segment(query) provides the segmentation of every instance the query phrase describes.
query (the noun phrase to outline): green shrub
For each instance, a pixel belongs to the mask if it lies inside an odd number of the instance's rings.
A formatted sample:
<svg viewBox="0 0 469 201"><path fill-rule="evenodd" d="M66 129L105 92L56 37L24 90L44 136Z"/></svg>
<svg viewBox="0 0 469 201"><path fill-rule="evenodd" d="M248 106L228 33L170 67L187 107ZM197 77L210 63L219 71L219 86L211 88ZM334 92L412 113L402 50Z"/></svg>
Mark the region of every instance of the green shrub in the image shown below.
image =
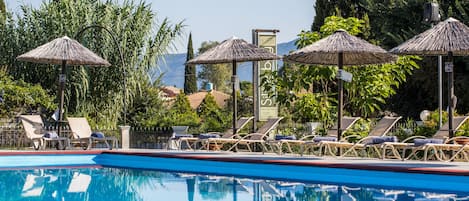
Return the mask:
<svg viewBox="0 0 469 201"><path fill-rule="evenodd" d="M198 112L199 115L202 120L202 123L200 127L200 132L223 132L226 128L228 125L228 121L232 119L228 117L229 115L224 114L221 108L219 108L214 98L214 96L209 93L207 93L207 94L203 101L199 107Z"/></svg>
<svg viewBox="0 0 469 201"><path fill-rule="evenodd" d="M414 135L415 129L413 128L417 128L416 126L416 122L412 119L409 118L405 120L404 123L399 125L398 127L391 135L397 136L400 142L401 141Z"/></svg>
<svg viewBox="0 0 469 201"><path fill-rule="evenodd" d="M5 70L0 69L0 92L3 96L3 100L0 104L0 118L11 118L17 115L24 113L38 111L38 112L47 113L47 115L51 114L52 112L57 106L54 102L53 97L48 94L41 86L37 85L33 85L25 82L21 80L14 80L7 74Z"/></svg>
<svg viewBox="0 0 469 201"><path fill-rule="evenodd" d="M189 101L187 97L184 93L180 93L176 98L175 102L172 107L171 110L171 119L170 126L186 126L195 127L200 125L200 119L195 110L190 107L190 105Z"/></svg>

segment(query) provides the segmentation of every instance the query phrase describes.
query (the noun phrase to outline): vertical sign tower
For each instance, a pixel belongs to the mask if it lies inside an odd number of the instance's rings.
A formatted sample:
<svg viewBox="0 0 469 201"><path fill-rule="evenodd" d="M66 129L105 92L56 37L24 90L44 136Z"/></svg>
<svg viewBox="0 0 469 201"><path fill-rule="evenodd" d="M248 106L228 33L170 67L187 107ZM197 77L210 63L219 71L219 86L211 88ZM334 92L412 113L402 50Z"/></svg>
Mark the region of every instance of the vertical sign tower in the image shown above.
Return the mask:
<svg viewBox="0 0 469 201"><path fill-rule="evenodd" d="M267 92L260 86L260 82L265 74L273 71L277 71L277 60L270 60L268 61L264 61L254 62L253 65L253 111L255 118L253 128L255 130L257 126L256 123L258 121L266 121L269 117L278 117L278 106L276 101L274 97L269 96L268 92ZM253 44L261 48L264 48L277 55L277 47L276 34L280 30L252 29L253 39Z"/></svg>

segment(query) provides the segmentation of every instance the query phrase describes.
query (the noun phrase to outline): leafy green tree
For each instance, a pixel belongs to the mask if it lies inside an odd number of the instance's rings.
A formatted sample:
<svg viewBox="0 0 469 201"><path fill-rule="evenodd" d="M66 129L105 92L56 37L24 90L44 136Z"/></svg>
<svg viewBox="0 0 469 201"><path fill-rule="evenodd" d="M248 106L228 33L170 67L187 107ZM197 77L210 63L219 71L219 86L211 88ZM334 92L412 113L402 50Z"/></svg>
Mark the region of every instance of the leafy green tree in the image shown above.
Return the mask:
<svg viewBox="0 0 469 201"><path fill-rule="evenodd" d="M180 125L185 125L194 127L199 125L200 124L200 120L198 116L196 111L191 108L190 105L189 101L187 97L184 93L179 93L181 94L178 94L173 105L171 109L171 126Z"/></svg>
<svg viewBox="0 0 469 201"><path fill-rule="evenodd" d="M376 0L347 0L343 1L333 0L317 0L315 6L316 14L312 28L313 31L319 31L320 27L324 24L325 18L332 15L344 17L345 18L350 17L365 18L366 15L370 19L371 39L378 42L386 48L392 48L403 42L416 34L426 30L430 25L423 22L423 5L431 1L425 0L415 0L411 1L403 0L394 0L390 1ZM469 1L461 0L438 0L436 1L440 6L441 20L450 17L454 17L469 25Z"/></svg>
<svg viewBox="0 0 469 201"><path fill-rule="evenodd" d="M327 127L333 124L332 119L336 119L336 112L337 110L335 104L336 104L336 100L326 94L316 93L307 93L298 97L298 98L294 105L293 110L293 114L292 116L294 121L305 122L321 122L323 126Z"/></svg>
<svg viewBox="0 0 469 201"><path fill-rule="evenodd" d="M193 65L186 64L185 69L184 94L191 94L197 92L197 84L196 71L196 67L197 66ZM192 35L190 32L188 41L187 54L186 61L188 61L194 58L194 52L192 42Z"/></svg>
<svg viewBox="0 0 469 201"><path fill-rule="evenodd" d="M224 131L227 126L228 121L227 116L229 115L224 114L222 109L218 107L214 97L211 93L207 93L206 97L204 99L198 109L198 113L201 119L202 119L201 132L209 132L216 131L220 132Z"/></svg>
<svg viewBox="0 0 469 201"><path fill-rule="evenodd" d="M429 0L419 0L411 1L397 0L390 3L386 1L372 0L366 0L361 3L366 9L369 16L371 31L370 38L378 43L387 49L397 46L408 39L430 28L431 24L427 23L423 21L423 5ZM437 77L437 59L434 57L426 57L418 63L422 67L415 71L412 77L409 78L387 102L386 107L403 115L417 118L419 113L424 109L434 109L438 107L438 85L434 81ZM455 60L456 71L455 76L457 83L455 87L455 93L458 98L458 110L463 113L469 112L469 96L465 91L465 86L469 84L467 77L469 58L460 57ZM454 17L469 26L469 1L453 0L438 0L437 2L440 6L441 19L444 20L450 17ZM444 99L442 104L446 104Z"/></svg>
<svg viewBox="0 0 469 201"><path fill-rule="evenodd" d="M231 73L231 64L204 64L206 65L201 65L201 69L197 77L202 80L202 86L206 86L207 83L213 83L214 89L225 92L230 92L229 82ZM219 44L219 42L213 41L207 41L202 43L198 51L200 54Z"/></svg>
<svg viewBox="0 0 469 201"><path fill-rule="evenodd" d="M275 86L278 93L277 97L280 103L287 106L293 105L293 116L295 120L304 121L320 121L327 125L331 125L336 115L329 115L335 113L336 97L337 89L336 80L337 66L329 66L293 65L288 64L284 66L280 75L276 75L276 72L272 73L273 79L263 79L262 86L271 91L269 87ZM417 66L413 57L401 57L397 64L371 65L364 67L352 66L343 68L354 75L352 83L345 83L344 98L344 108L351 115L366 117L374 116L381 109L387 98L396 93L395 91L407 78ZM297 46L305 46L331 34L338 29L344 29L354 35L360 34L366 28L364 20L332 16L327 18L324 24L321 28L321 32L301 32L299 41L297 41Z"/></svg>
<svg viewBox="0 0 469 201"><path fill-rule="evenodd" d="M349 83L345 83L346 97L344 104L345 108L354 116L368 117L372 116L381 110L385 104L387 99L388 98L396 94L396 90L402 83L406 82L408 75L411 75L414 69L418 69L419 67L415 61L420 58L408 56L406 57L399 57L398 61L394 64L370 65L364 67L358 66L346 67L345 69L353 74L353 81Z"/></svg>
<svg viewBox="0 0 469 201"><path fill-rule="evenodd" d="M347 18L335 16L330 16L324 19L324 25L320 29L320 31L306 31L302 30L298 36L299 37L295 44L298 48L302 48L315 42L322 38L326 37L332 34L337 30L342 29L346 30L349 34L354 35L358 35L368 31L369 26L366 25L366 21L364 20L352 17Z"/></svg>
<svg viewBox="0 0 469 201"><path fill-rule="evenodd" d="M315 7L314 5L316 15L315 15L313 23L311 29L313 31L319 31L324 24L326 18L330 16L338 16L346 18L350 17L361 18L363 13L364 8L361 5L360 0L316 0Z"/></svg>
<svg viewBox="0 0 469 201"><path fill-rule="evenodd" d="M65 104L68 112L72 114L81 114L89 117L100 125L115 126L122 114L124 98L129 103L141 92L143 87L148 84L149 79L147 75L148 70L158 65L158 58L171 48L173 40L180 36L183 27L182 23L171 24L167 18L157 22L155 14L150 5L144 2L136 3L132 1L119 2L115 1L77 0L62 0L60 1L45 1L38 9L23 5L21 14L14 18L10 16L5 25L0 31L0 53L0 61L7 66L10 74L16 79L23 79L27 82L41 85L53 94L57 91L57 79L59 71L55 66L14 61L17 56L51 40L66 35L72 37L86 25L95 24L105 26L113 32L118 43L117 47L108 33L103 30L95 29L84 32L78 40L87 47L110 62L113 66L107 68L82 66L68 68ZM127 97L123 96L123 85L121 81L125 79L127 83L126 90ZM117 48L123 51L124 61L121 61ZM124 77L124 68L127 73Z"/></svg>
<svg viewBox="0 0 469 201"><path fill-rule="evenodd" d="M253 84L251 82L247 81L240 81L240 88L242 95L248 97L253 95Z"/></svg>
<svg viewBox="0 0 469 201"><path fill-rule="evenodd" d="M54 108L53 99L40 85L33 85L25 82L21 80L13 80L11 76L7 75L6 71L4 69L0 69L0 93L2 97L2 101L0 101L0 118L12 118L17 115L28 112L43 112Z"/></svg>

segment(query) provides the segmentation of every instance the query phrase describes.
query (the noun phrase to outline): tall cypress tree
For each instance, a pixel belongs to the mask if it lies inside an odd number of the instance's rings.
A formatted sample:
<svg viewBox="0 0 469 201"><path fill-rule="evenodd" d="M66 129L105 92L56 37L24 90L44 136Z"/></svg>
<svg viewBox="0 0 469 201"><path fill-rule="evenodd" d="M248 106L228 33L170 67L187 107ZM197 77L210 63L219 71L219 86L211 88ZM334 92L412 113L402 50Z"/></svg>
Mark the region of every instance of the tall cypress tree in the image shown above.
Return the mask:
<svg viewBox="0 0 469 201"><path fill-rule="evenodd" d="M184 93L187 94L191 94L197 92L197 85L196 70L196 66L194 65L186 65L185 68L185 74L184 89ZM187 57L186 61L190 61L189 60L194 58L194 54L192 42L192 37L191 33L190 33L188 41L187 53Z"/></svg>
<svg viewBox="0 0 469 201"><path fill-rule="evenodd" d="M5 22L6 18L6 6L4 0L0 0L0 22L3 24Z"/></svg>

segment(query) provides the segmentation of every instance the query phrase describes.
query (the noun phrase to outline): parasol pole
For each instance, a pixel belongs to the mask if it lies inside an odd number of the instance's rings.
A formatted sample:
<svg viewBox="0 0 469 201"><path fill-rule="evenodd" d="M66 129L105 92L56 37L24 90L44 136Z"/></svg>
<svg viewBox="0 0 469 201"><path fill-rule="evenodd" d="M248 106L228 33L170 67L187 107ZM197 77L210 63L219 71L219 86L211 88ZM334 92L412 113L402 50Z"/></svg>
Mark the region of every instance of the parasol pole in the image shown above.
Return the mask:
<svg viewBox="0 0 469 201"><path fill-rule="evenodd" d="M232 125L233 129L233 134L237 134L237 127L236 123L237 119L237 99L236 90L237 72L237 65L235 60L233 60L232 63L232 79L231 77L232 85L232 91L233 103L232 107L233 111Z"/></svg>
<svg viewBox="0 0 469 201"><path fill-rule="evenodd" d="M62 61L61 72L59 76L59 100L60 98L59 107L58 121L57 128L57 135L60 136L61 136L61 125L63 117L63 112L62 114L64 102L64 91L66 79L66 60L64 60Z"/></svg>
<svg viewBox="0 0 469 201"><path fill-rule="evenodd" d="M337 137L338 141L340 141L342 133L342 125L343 101L343 83L341 75L342 74L343 64L343 52L339 52L338 55L338 73L339 71L338 80L338 89L339 87L338 96L338 123L337 125L338 127L337 132L338 130Z"/></svg>
<svg viewBox="0 0 469 201"><path fill-rule="evenodd" d="M454 90L453 81L454 75L453 70L454 72L453 63L453 55L452 51L448 51L448 62L444 65L446 65L446 70L448 73L448 113L449 137L450 139L454 137L453 122L453 101L455 101L454 96Z"/></svg>
<svg viewBox="0 0 469 201"><path fill-rule="evenodd" d="M442 100L443 94L442 90L443 86L442 75L442 63L443 63L441 54L438 57L438 102L439 106L438 109L439 117L438 124L438 128L441 128L443 123L442 122L442 111L443 105Z"/></svg>

